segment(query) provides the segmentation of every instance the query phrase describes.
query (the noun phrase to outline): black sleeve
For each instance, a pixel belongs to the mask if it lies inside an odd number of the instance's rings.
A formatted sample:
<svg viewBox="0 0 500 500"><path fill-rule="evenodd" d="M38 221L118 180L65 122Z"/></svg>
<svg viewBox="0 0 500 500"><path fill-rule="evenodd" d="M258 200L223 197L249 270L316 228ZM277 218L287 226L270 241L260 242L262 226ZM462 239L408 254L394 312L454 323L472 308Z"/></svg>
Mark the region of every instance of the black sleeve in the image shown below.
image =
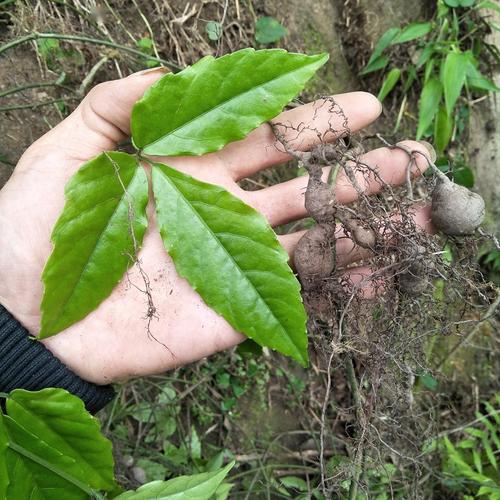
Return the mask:
<svg viewBox="0 0 500 500"><path fill-rule="evenodd" d="M100 410L114 398L115 394L111 386L101 386L85 381L72 372L49 351L42 343L35 340L29 333L4 307L0 304L0 392L7 393L15 389L24 389L34 391L49 387L62 388L83 400L88 411L94 413Z"/></svg>

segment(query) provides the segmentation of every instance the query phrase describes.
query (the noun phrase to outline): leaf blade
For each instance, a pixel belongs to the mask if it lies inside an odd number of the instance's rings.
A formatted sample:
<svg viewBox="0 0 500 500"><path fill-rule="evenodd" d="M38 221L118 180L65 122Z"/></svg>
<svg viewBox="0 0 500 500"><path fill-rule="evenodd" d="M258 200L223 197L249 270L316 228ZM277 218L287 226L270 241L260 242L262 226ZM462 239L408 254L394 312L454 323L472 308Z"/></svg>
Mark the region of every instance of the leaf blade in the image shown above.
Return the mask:
<svg viewBox="0 0 500 500"><path fill-rule="evenodd" d="M168 74L151 87L133 108L131 121L132 137L135 146L146 154L170 156L183 155L199 155L219 150L228 143L243 138L252 130L262 123L276 116L292 98L296 96L311 77L329 59L327 54L311 56L289 53L281 49L267 49L256 51L252 49L244 49L216 59L208 56L177 74Z"/></svg>
<svg viewBox="0 0 500 500"><path fill-rule="evenodd" d="M401 74L401 70L397 68L393 68L387 75L378 94L377 98L381 103L393 89L399 79Z"/></svg>
<svg viewBox="0 0 500 500"><path fill-rule="evenodd" d="M442 94L442 86L440 80L433 77L428 80L423 87L419 102L419 118L417 134L417 140L419 140L433 121L438 109Z"/></svg>
<svg viewBox="0 0 500 500"><path fill-rule="evenodd" d="M7 489L9 485L9 476L8 474L6 456L8 448L8 438L4 424L2 411L0 409L0 498L6 498Z"/></svg>
<svg viewBox="0 0 500 500"><path fill-rule="evenodd" d="M434 125L434 134L436 150L439 155L442 154L448 145L452 135L453 131L453 117L449 116L444 106L440 106L437 113Z"/></svg>
<svg viewBox="0 0 500 500"><path fill-rule="evenodd" d="M42 443L51 449L54 456L58 454L65 460L56 462L58 467L86 485L98 490L111 490L114 486L112 447L111 442L101 435L99 422L87 412L81 400L62 389L50 388L35 392L18 389L12 392L6 405L9 421L25 431L16 433L18 437L26 433L37 438L24 439L19 445L38 456L38 444ZM9 431L15 430L15 426L9 425ZM42 454L41 459L47 458Z"/></svg>
<svg viewBox="0 0 500 500"><path fill-rule="evenodd" d="M153 190L156 202L157 220L165 247L173 259L179 274L187 279L208 305L221 315L236 329L262 345L268 346L292 357L304 365L307 364L307 339L305 327L306 316L300 295L300 286L287 263L289 257L279 244L274 233L262 216L252 208L220 187L204 183L162 164L155 163L153 167Z"/></svg>
<svg viewBox="0 0 500 500"><path fill-rule="evenodd" d="M152 498L160 500L202 499L209 499L213 496L222 482L233 467L236 462L231 462L225 468L211 472L206 472L189 476L182 476L166 481L156 481L142 486L135 491L126 492L116 497L116 500L148 500Z"/></svg>
<svg viewBox="0 0 500 500"><path fill-rule="evenodd" d="M430 32L432 28L432 24L429 22L416 22L410 24L401 30L401 32L391 41L391 45L399 44L403 43L420 38L426 35Z"/></svg>
<svg viewBox="0 0 500 500"><path fill-rule="evenodd" d="M447 115L451 115L452 111L464 85L466 77L468 58L466 53L450 52L446 57L443 64L442 73L442 81L446 107Z"/></svg>
<svg viewBox="0 0 500 500"><path fill-rule="evenodd" d="M278 41L282 38L288 34L288 32L284 26L277 20L272 17L267 16L259 18L256 22L255 27L255 38L256 42L265 45L273 43Z"/></svg>
<svg viewBox="0 0 500 500"><path fill-rule="evenodd" d="M399 28L394 27L388 29L380 38L374 48L373 52L370 57L366 66L367 67L382 55L383 51L387 48L396 36L400 31Z"/></svg>
<svg viewBox="0 0 500 500"><path fill-rule="evenodd" d="M113 152L102 154L83 165L66 186L66 203L63 211L53 230L52 237L54 247L44 269L42 276L45 288L41 306L42 316L40 338L46 338L55 334L82 319L106 298L121 279L142 241L147 225L146 210L148 191L146 174L133 157L124 153Z"/></svg>

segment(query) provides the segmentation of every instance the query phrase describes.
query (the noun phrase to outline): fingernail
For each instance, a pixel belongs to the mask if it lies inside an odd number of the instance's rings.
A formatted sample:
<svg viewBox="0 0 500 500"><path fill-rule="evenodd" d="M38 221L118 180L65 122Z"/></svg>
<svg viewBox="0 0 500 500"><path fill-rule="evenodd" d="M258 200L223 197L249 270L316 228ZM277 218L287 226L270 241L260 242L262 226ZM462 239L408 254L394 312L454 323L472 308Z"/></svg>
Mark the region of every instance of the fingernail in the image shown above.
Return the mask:
<svg viewBox="0 0 500 500"><path fill-rule="evenodd" d="M416 142L418 142L424 146L427 150L429 154L429 158L432 163L434 163L436 161L437 155L435 150L433 146L428 142L423 140L420 140Z"/></svg>
<svg viewBox="0 0 500 500"><path fill-rule="evenodd" d="M165 74L171 71L169 68L162 66L158 67L151 68L137 72L136 75L146 75L156 73L161 74Z"/></svg>

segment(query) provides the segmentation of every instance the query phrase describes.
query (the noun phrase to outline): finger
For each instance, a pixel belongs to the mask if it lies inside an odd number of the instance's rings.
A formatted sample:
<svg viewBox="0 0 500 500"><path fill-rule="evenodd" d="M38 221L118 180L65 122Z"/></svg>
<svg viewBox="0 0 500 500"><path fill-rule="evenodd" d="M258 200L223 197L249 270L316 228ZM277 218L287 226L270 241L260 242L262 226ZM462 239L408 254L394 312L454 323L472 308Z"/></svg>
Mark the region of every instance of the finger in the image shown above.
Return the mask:
<svg viewBox="0 0 500 500"><path fill-rule="evenodd" d="M278 225L302 218L307 215L304 204L304 195L309 177L306 175L266 188L257 191L247 192L247 198L254 207L265 215L272 226ZM383 147L369 152L360 157L360 161L370 166L377 173L379 178L372 172L367 173L365 169L359 169L353 168L358 186L367 194L376 194L382 190L384 183L395 186L405 183L409 162L409 158L407 153L399 149L392 149ZM337 202L342 205L355 201L358 195L356 189L342 170L338 175L334 189ZM429 166L426 157L430 156L428 149L423 145L414 141L405 141L400 144L422 153L415 155L415 163L412 167L412 176L418 176ZM325 167L323 177L323 181L327 179L330 167Z"/></svg>
<svg viewBox="0 0 500 500"><path fill-rule="evenodd" d="M350 238L346 236L343 226L339 224L336 228L335 236L336 238L336 263L339 268L362 260L368 258L374 254L370 250L360 247ZM417 227L422 230L430 234L434 234L435 230L430 218L431 204L426 205L415 205L412 209L412 217ZM292 258L295 249L300 239L306 232L306 230L296 232L278 236L280 243Z"/></svg>
<svg viewBox="0 0 500 500"><path fill-rule="evenodd" d="M374 121L379 115L382 109L379 101L371 94L364 92L353 92L334 96L335 107L331 101L322 99L282 113L272 120L274 124L283 124L279 129L291 146L297 150L306 151L319 142L331 142L346 133L346 122L350 133L359 130ZM284 150L282 145L278 142L269 124L263 124L251 133L243 140L232 143L227 146L217 154L235 180L239 180L268 167L289 160L290 156Z"/></svg>
<svg viewBox="0 0 500 500"><path fill-rule="evenodd" d="M106 150L114 149L117 143L125 139L130 133L130 116L134 103L141 98L147 88L157 81L168 70L164 68L153 68L155 69L136 73L125 78L101 83L92 88L72 114L43 138L50 141L52 136L56 133L58 138L65 137L65 141L61 146L72 158L84 161Z"/></svg>
<svg viewBox="0 0 500 500"><path fill-rule="evenodd" d="M341 282L344 288L348 293L357 295L360 298L367 299L371 299L385 292L389 284L389 278L382 275L376 274L376 270L367 266L358 266L360 267L351 268L343 273L341 277Z"/></svg>

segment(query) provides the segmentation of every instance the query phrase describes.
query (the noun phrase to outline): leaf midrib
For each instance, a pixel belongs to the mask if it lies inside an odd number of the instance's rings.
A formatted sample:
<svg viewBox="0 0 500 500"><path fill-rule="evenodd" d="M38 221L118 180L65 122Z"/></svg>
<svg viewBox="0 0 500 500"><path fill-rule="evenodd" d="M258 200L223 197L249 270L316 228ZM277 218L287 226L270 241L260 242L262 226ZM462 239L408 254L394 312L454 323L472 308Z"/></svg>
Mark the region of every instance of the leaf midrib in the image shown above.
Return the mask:
<svg viewBox="0 0 500 500"><path fill-rule="evenodd" d="M163 172L162 168L155 165L155 168L160 171L161 175L166 178L169 183L175 190L199 220L205 227L209 233L220 245L226 254L233 263L236 268L243 277L250 285L259 299L265 306L277 323L285 335L291 342L295 349L300 359L304 359L300 350L300 348L295 342L291 335L289 335L279 319L276 316L274 312L268 305L255 286L240 267L233 257L213 231L207 224L206 222L179 189L169 176Z"/></svg>
<svg viewBox="0 0 500 500"><path fill-rule="evenodd" d="M81 490L90 495L93 495L94 491L93 489L68 473L34 453L33 453L22 446L16 443L9 437L7 446L16 453L28 459L58 476L77 487ZM36 437L47 446L58 453L62 453L37 435L34 435L13 419L12 420L15 424L23 429L26 433ZM75 464L77 463L72 456L71 458Z"/></svg>
<svg viewBox="0 0 500 500"><path fill-rule="evenodd" d="M80 273L70 294L58 309L59 313L49 324L52 325L60 319L70 301L75 294L82 277L86 271L92 258L100 244L103 235L106 231L121 206L124 199L128 193L124 191L111 215L108 220L105 226L99 234L97 241L88 257L86 262ZM137 170L126 187L128 189L130 185L132 185L138 175L140 166ZM56 234L60 237L60 232Z"/></svg>
<svg viewBox="0 0 500 500"><path fill-rule="evenodd" d="M179 130L186 127L191 124L191 123L203 118L207 114L217 111L221 107L242 96L256 89L260 89L260 88L284 77L301 70L317 61L312 61L305 65L288 72L280 74L280 75L259 85L255 86L220 103L214 107L202 113L187 121L182 124L151 143L143 147L144 150L151 147L164 140L167 136L174 135Z"/></svg>
<svg viewBox="0 0 500 500"><path fill-rule="evenodd" d="M75 456L79 459L104 482L108 483L107 479L102 475L100 469L93 465L82 453L87 450L76 449L66 438L67 434L61 434L49 423L53 420L51 415L45 415L46 419L36 418L38 417L35 411L24 405L18 400L13 401L34 421L38 421L38 424L42 426L48 433L54 435L62 441L74 454L74 456L67 455L60 450L45 439L42 439L39 435L28 432L35 436L49 447L64 455L68 456L70 458L80 467L82 467L75 458ZM89 425L83 422L79 423L85 425L85 429L89 429ZM16 424L24 428L25 427L16 421ZM92 453L92 448L89 452ZM79 439L77 435L76 439Z"/></svg>

